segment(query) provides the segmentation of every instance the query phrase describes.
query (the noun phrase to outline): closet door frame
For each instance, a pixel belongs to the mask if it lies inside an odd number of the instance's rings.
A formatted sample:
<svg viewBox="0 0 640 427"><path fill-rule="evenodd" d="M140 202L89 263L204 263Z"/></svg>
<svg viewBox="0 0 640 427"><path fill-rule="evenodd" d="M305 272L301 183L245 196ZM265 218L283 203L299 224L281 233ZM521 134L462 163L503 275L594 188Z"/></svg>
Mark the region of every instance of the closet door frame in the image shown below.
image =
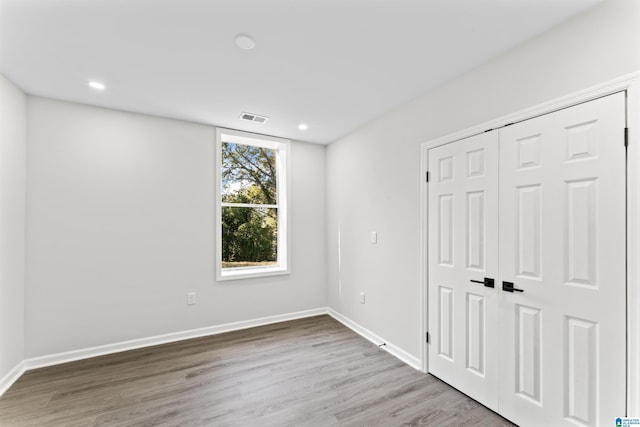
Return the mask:
<svg viewBox="0 0 640 427"><path fill-rule="evenodd" d="M629 130L627 156L627 309L627 416L637 416L640 412L640 310L636 309L640 306L640 79L640 73L634 73L629 75L525 109L443 137L421 144L421 171L420 175L421 187L421 296L421 359L423 372L428 372L428 345L425 338L428 333L428 235L428 185L425 178L428 170L428 149L457 141L493 129L497 129L512 123L519 122L615 93L626 92L626 126Z"/></svg>

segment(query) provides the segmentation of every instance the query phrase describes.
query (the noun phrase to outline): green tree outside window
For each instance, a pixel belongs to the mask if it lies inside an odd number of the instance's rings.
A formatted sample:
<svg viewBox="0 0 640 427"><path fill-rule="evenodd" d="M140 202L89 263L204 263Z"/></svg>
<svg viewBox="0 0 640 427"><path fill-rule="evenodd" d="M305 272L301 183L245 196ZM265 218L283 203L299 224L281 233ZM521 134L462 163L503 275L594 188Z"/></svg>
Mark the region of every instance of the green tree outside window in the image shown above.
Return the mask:
<svg viewBox="0 0 640 427"><path fill-rule="evenodd" d="M222 268L255 267L276 265L278 258L278 219L277 150L266 148L223 141L221 145L221 182Z"/></svg>

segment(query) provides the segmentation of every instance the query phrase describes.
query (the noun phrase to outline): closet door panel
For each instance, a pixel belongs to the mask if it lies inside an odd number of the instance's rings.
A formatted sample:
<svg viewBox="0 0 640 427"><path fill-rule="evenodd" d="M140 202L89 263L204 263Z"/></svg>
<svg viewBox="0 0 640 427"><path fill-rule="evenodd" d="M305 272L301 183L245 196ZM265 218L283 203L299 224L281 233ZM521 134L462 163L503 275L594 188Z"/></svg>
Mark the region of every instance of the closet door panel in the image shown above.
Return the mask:
<svg viewBox="0 0 640 427"><path fill-rule="evenodd" d="M514 292L501 292L500 313L501 347L500 413L520 425L606 425L625 412L626 296L625 261L625 149L624 145L625 109L624 94L616 94L500 129L500 281L513 283Z"/></svg>
<svg viewBox="0 0 640 427"><path fill-rule="evenodd" d="M484 277L495 278L497 273L498 145L497 132L492 132L429 150L428 161L431 178L428 201L429 223L429 327L431 338L429 349L429 371L494 410L498 410L498 355L495 350L498 345L498 304L499 292L494 288L484 286Z"/></svg>

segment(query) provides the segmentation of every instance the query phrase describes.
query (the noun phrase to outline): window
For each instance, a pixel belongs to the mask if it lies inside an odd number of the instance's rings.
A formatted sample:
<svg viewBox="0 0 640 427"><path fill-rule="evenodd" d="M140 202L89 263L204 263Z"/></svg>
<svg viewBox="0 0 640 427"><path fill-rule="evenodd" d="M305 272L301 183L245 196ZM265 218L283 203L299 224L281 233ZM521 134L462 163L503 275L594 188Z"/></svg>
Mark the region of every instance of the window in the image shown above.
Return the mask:
<svg viewBox="0 0 640 427"><path fill-rule="evenodd" d="M289 141L281 139L222 129L217 129L217 280L226 280L288 273L288 263L287 238L288 232L287 213L287 182Z"/></svg>

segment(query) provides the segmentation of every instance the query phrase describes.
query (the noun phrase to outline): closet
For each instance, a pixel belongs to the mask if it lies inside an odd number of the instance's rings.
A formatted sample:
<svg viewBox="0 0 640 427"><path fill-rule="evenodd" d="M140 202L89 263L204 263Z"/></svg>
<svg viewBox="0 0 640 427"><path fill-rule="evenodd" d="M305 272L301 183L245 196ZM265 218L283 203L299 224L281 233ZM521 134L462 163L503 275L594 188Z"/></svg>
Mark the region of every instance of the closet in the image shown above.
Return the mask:
<svg viewBox="0 0 640 427"><path fill-rule="evenodd" d="M521 426L587 426L612 425L614 418L625 415L626 357L626 201L625 92L621 92L427 150L429 176L427 205L428 219L428 360L429 372Z"/></svg>

